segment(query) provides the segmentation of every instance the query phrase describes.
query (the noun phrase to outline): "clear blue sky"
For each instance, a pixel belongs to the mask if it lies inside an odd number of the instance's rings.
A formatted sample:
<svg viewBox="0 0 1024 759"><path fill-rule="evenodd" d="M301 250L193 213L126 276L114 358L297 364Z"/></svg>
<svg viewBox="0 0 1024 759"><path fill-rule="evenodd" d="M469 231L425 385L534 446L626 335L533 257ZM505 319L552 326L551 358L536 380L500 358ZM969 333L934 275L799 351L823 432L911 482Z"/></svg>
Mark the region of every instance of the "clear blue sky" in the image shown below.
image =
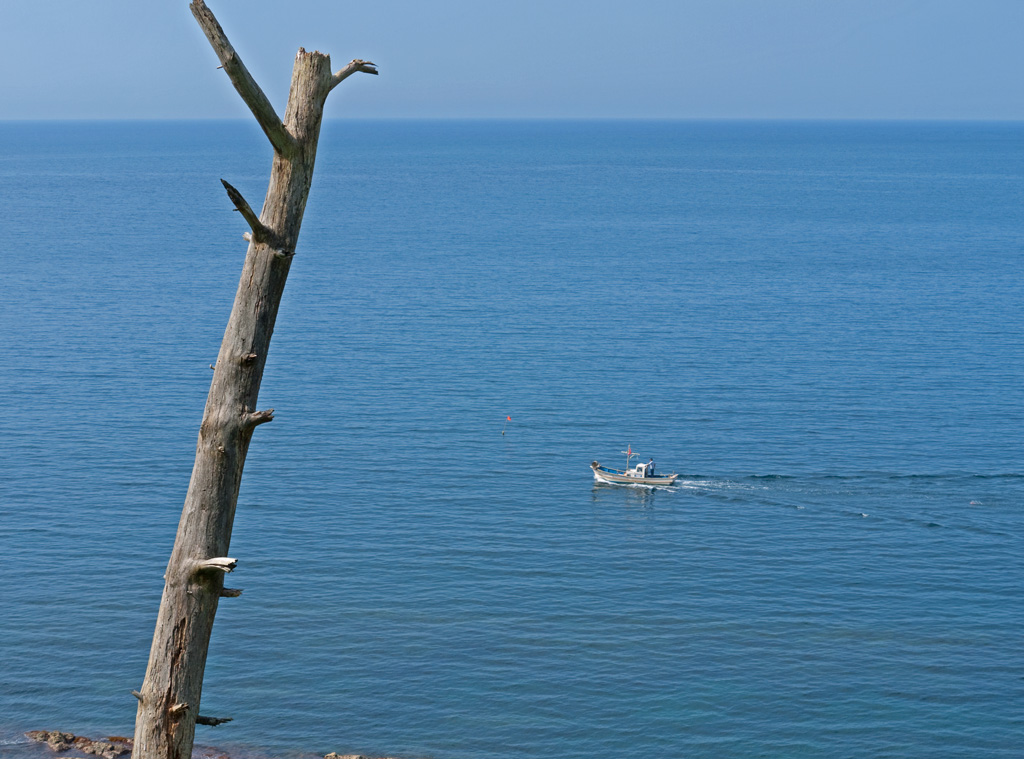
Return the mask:
<svg viewBox="0 0 1024 759"><path fill-rule="evenodd" d="M377 62L381 77L354 76L331 96L327 116L428 118L491 117L1024 119L1024 0L506 0L426 0L402 2L398 0L207 0L237 50L279 111L283 111L294 54L299 46L331 53L335 68L356 56ZM183 0L0 0L0 119L123 118L220 118L246 115Z"/></svg>

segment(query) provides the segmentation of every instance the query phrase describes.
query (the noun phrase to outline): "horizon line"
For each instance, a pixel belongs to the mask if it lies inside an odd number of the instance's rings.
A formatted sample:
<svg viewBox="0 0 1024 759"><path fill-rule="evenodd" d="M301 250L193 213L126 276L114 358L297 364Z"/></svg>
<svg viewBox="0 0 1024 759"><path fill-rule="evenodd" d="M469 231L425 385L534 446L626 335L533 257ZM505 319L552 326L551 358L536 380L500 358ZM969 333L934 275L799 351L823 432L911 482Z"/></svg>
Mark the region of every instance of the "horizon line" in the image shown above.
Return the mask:
<svg viewBox="0 0 1024 759"><path fill-rule="evenodd" d="M975 123L1024 124L1024 118L982 117L815 117L781 116L770 117L750 116L745 117L707 116L667 117L661 116L332 116L323 118L324 122L356 121L361 122L668 122L681 123L685 122L732 123L748 122L801 123ZM35 123L113 123L162 122L169 123L216 122L251 122L257 127L251 116L219 117L165 117L144 116L140 117L29 117L0 118L0 124Z"/></svg>

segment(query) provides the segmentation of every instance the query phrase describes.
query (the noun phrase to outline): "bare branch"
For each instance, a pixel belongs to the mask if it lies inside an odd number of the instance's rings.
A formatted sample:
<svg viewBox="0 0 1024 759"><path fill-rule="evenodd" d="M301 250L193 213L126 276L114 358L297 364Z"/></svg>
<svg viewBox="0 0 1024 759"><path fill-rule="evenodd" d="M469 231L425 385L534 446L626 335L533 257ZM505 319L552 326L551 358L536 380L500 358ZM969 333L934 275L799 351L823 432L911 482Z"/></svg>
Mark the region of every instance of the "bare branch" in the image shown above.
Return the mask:
<svg viewBox="0 0 1024 759"><path fill-rule="evenodd" d="M242 589L227 588L223 588L220 593L220 597L229 597L231 598L238 597L243 593Z"/></svg>
<svg viewBox="0 0 1024 759"><path fill-rule="evenodd" d="M230 43L218 21L203 0L193 0L189 7L217 55L236 90L250 109L276 151L283 155L290 155L296 147L296 142L286 129L266 96L250 74Z"/></svg>
<svg viewBox="0 0 1024 759"><path fill-rule="evenodd" d="M252 230L252 239L258 242L264 242L272 237L270 232L261 222L258 217L244 198L239 191L226 181L221 179L222 184L236 209L243 217L249 225Z"/></svg>
<svg viewBox="0 0 1024 759"><path fill-rule="evenodd" d="M355 59L337 72L333 74L329 90L332 90L345 79L354 73L359 72L378 75L379 73L374 63L360 59Z"/></svg>
<svg viewBox="0 0 1024 759"><path fill-rule="evenodd" d="M132 690L130 694L136 697L141 703L143 700L143 698L140 692L136 690Z"/></svg>

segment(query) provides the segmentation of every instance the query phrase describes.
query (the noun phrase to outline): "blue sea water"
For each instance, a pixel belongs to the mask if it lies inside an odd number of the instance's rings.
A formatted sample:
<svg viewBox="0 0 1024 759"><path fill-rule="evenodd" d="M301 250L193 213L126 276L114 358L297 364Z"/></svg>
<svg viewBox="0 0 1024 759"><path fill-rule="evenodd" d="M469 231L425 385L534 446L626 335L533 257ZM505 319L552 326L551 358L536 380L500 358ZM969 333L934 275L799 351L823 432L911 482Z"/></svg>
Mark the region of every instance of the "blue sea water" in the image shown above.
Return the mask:
<svg viewBox="0 0 1024 759"><path fill-rule="evenodd" d="M1024 125L967 123L329 122L263 385L260 406L276 408L276 421L257 430L247 463L232 544L242 596L219 605L201 712L235 721L197 732L197 742L241 756L301 757L331 751L444 759L715 757L1024 757ZM257 206L269 176L270 148L248 122L0 124L0 194L4 237L0 305L0 756L43 756L21 736L30 728L130 736L168 557L191 468L206 393L244 255L243 226L217 181L223 176ZM621 464L626 446L683 475L671 489L595 485L588 463Z"/></svg>

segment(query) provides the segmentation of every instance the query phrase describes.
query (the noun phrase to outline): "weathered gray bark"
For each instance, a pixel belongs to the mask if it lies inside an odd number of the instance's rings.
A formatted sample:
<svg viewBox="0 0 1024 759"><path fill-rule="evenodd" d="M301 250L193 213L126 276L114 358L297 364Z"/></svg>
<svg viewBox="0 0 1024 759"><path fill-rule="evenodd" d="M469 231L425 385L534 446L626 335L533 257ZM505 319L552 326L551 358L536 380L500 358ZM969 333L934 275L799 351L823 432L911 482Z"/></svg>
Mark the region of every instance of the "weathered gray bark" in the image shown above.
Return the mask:
<svg viewBox="0 0 1024 759"><path fill-rule="evenodd" d="M267 195L259 219L237 191L225 182L230 198L250 226L249 245L236 297L219 353L198 439L195 463L170 560L145 679L138 700L133 759L190 759L196 722L215 725L217 718L199 717L200 696L210 636L219 598L239 596L240 591L223 588L224 574L233 570L237 561L227 557L244 462L255 426L272 420L273 410L256 411L259 388L280 301L295 248L312 177L324 104L329 91L354 72L377 73L374 64L357 59L332 75L329 55L298 50L283 123L233 49L215 17L202 0L189 5L229 77L274 147L274 157Z"/></svg>

